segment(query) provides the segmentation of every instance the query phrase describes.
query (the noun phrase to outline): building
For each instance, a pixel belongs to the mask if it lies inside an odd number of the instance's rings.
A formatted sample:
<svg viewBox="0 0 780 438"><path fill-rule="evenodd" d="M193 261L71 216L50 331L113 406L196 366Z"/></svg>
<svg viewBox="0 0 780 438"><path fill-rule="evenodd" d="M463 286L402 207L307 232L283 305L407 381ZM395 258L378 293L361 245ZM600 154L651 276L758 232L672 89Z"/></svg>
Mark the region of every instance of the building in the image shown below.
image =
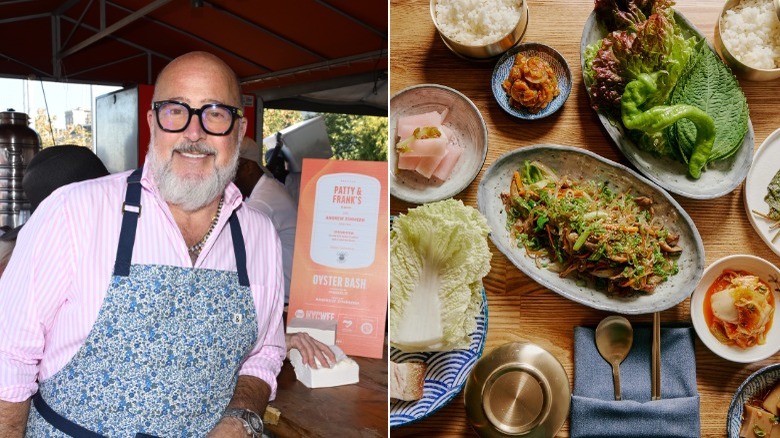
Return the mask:
<svg viewBox="0 0 780 438"><path fill-rule="evenodd" d="M66 129L70 129L77 125L83 127L86 131L91 132L92 122L92 110L78 107L76 109L65 111L65 121Z"/></svg>

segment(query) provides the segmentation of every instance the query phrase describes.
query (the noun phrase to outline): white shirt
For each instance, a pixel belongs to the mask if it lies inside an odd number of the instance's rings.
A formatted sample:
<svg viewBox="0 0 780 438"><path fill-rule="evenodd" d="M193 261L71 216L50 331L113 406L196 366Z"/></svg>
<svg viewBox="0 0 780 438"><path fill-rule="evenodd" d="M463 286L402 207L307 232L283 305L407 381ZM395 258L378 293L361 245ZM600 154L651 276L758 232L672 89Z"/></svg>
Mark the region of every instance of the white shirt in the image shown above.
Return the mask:
<svg viewBox="0 0 780 438"><path fill-rule="evenodd" d="M281 241L283 266L285 286L285 303L289 303L291 277L297 221L297 205L282 183L270 176L263 175L251 192L250 196L246 198L245 203L267 214L274 225Z"/></svg>

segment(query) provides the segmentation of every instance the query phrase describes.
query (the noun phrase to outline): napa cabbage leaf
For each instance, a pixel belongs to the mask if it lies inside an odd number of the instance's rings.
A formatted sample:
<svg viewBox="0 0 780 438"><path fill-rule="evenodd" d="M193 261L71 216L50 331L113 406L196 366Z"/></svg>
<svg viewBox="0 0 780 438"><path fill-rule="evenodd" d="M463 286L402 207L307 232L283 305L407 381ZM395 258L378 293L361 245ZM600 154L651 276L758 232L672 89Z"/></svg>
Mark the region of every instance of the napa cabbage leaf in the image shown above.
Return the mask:
<svg viewBox="0 0 780 438"><path fill-rule="evenodd" d="M479 313L482 299L482 279L490 270L491 253L486 240L489 230L486 219L473 207L466 206L459 200L450 199L421 205L395 218L390 235L390 344L403 351L444 351L468 347L471 340L470 335L476 328L476 317Z"/></svg>

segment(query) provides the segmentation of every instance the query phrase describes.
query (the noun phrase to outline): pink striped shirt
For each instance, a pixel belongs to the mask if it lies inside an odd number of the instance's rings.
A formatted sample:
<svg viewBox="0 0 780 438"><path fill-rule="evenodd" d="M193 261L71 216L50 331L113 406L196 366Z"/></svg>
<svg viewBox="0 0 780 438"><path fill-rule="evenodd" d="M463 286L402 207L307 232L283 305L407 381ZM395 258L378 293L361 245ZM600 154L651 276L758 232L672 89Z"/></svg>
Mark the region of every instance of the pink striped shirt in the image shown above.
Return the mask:
<svg viewBox="0 0 780 438"><path fill-rule="evenodd" d="M37 380L45 380L64 367L82 346L96 319L112 277L122 218L122 209L128 172L58 188L39 206L19 234L16 247L6 270L0 279L0 399L12 402L24 401L37 391ZM240 369L239 374L257 377L269 383L275 398L276 382L286 352L282 322L284 292L280 242L270 218L243 203L239 190L231 183L225 191L225 201L218 223L195 264L197 268L237 271L228 218L234 209L241 207L237 212L247 249L247 269L259 325L257 343ZM139 218L132 263L192 267L187 247L168 207L149 178L149 169L145 166L142 178L141 214Z"/></svg>

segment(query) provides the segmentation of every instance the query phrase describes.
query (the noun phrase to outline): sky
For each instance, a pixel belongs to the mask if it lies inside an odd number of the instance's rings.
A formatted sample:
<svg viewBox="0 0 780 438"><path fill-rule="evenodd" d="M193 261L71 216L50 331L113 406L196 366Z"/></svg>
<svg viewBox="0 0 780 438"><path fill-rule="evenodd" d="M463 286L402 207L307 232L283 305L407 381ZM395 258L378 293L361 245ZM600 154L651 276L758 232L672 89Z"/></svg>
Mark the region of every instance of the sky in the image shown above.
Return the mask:
<svg viewBox="0 0 780 438"><path fill-rule="evenodd" d="M120 89L121 87L97 85L80 84L4 78L0 78L0 111L7 111L10 107L16 111L26 113L32 118L39 108L46 108L47 104L53 125L58 128L64 128L65 118L65 112L79 107L93 110L95 97Z"/></svg>

